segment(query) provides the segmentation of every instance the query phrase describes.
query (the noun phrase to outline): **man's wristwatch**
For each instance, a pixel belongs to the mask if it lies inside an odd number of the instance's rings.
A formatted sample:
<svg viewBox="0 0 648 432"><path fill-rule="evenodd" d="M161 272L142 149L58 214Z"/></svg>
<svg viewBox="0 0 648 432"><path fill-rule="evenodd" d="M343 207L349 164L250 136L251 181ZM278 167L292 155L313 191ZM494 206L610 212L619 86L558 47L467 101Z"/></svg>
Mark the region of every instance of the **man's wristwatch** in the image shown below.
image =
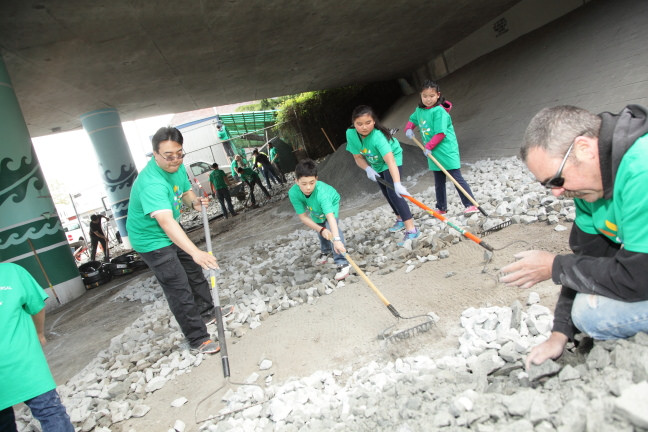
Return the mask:
<svg viewBox="0 0 648 432"><path fill-rule="evenodd" d="M341 238L339 237L333 237L333 241L341 241Z"/></svg>

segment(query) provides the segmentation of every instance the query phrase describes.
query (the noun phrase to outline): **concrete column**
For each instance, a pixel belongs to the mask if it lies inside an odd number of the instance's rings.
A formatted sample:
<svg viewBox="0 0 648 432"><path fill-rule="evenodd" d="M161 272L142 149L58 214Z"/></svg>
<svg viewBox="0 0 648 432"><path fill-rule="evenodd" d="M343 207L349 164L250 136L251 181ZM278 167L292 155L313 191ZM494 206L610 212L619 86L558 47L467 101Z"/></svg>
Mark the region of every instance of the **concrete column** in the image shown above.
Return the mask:
<svg viewBox="0 0 648 432"><path fill-rule="evenodd" d="M131 248L126 227L126 223L130 193L134 181L137 175L137 170L128 146L118 113L113 107L90 112L81 116L81 121L92 142L99 161L100 172L116 224L126 248Z"/></svg>
<svg viewBox="0 0 648 432"><path fill-rule="evenodd" d="M0 261L16 263L24 268L34 277L50 296L45 307L51 310L82 295L85 289L65 235L52 198L35 153L27 127L3 60L0 56L0 129L2 133L0 144Z"/></svg>

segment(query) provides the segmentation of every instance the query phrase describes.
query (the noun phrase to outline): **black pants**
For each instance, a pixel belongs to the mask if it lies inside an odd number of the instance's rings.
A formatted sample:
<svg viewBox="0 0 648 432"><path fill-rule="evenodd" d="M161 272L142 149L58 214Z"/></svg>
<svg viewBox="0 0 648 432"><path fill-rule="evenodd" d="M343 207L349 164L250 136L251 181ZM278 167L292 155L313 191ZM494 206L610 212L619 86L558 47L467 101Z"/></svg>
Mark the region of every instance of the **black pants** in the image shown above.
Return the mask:
<svg viewBox="0 0 648 432"><path fill-rule="evenodd" d="M254 178L250 181L246 181L250 189L250 198L253 205L255 205L256 201L254 195L254 190L255 184L258 184L261 189L268 199L269 198L271 197L268 191L263 185L258 176Z"/></svg>
<svg viewBox="0 0 648 432"><path fill-rule="evenodd" d="M216 195L222 209L223 214L227 219L228 213L226 207L226 202L230 212L233 216L235 213L231 199L230 191L226 188L216 190Z"/></svg>
<svg viewBox="0 0 648 432"><path fill-rule="evenodd" d="M211 314L214 306L208 282L205 278L201 266L194 262L191 256L174 244L166 247L149 252L139 253L142 259L154 273L163 290L170 309L184 334L193 348L198 347L203 342L211 338L201 316Z"/></svg>
<svg viewBox="0 0 648 432"><path fill-rule="evenodd" d="M104 253L104 261L107 262L109 261L109 251L106 240L98 237L91 236L91 261L95 260L97 248L97 244L100 243L102 246Z"/></svg>

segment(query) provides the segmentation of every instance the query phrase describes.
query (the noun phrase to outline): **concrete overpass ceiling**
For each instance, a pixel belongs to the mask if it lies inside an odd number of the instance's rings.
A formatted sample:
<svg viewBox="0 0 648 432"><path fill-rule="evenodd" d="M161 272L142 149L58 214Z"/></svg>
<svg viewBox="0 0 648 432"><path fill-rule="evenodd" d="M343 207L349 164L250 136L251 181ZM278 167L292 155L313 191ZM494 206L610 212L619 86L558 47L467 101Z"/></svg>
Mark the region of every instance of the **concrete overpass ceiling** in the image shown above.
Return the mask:
<svg viewBox="0 0 648 432"><path fill-rule="evenodd" d="M13 0L0 5L0 49L32 136L80 128L80 114L104 107L117 108L123 121L232 103L404 76L516 4L520 0L446 0L397 2L382 0L373 1L291 0L259 1L210 1L180 2L164 0L124 0L89 2L80 0L24 1Z"/></svg>

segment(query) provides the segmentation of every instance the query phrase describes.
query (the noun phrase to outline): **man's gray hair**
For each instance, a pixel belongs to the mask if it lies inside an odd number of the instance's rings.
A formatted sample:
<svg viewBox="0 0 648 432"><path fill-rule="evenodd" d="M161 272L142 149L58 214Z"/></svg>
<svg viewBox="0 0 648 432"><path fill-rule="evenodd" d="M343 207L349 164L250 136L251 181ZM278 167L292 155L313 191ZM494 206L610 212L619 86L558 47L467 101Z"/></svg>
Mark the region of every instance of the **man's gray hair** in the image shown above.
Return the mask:
<svg viewBox="0 0 648 432"><path fill-rule="evenodd" d="M536 114L527 127L520 153L522 160L526 163L529 150L533 148L541 148L551 155L560 156L565 153L576 137L581 136L598 137L602 118L584 109L574 106L564 105L550 108L545 108Z"/></svg>

